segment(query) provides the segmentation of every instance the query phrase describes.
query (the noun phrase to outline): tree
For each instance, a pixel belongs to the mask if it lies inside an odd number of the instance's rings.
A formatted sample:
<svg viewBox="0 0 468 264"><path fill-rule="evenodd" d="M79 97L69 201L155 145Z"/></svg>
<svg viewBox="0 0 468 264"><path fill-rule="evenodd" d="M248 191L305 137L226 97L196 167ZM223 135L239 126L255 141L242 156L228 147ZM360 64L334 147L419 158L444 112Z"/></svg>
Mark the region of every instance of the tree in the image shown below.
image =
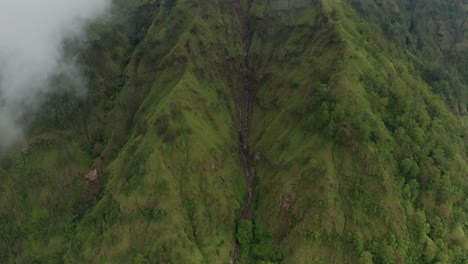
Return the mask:
<svg viewBox="0 0 468 264"><path fill-rule="evenodd" d="M405 178L409 180L412 179L416 179L418 176L420 172L420 171L419 167L415 161L409 158L406 158L402 160L400 164L401 172Z"/></svg>
<svg viewBox="0 0 468 264"><path fill-rule="evenodd" d="M364 237L362 233L361 232L357 232L355 235L353 242L354 245L358 253L359 253L363 252L364 248Z"/></svg>
<svg viewBox="0 0 468 264"><path fill-rule="evenodd" d="M241 246L246 247L247 247L251 244L253 237L253 225L252 221L244 219L241 219L238 224L236 237Z"/></svg>
<svg viewBox="0 0 468 264"><path fill-rule="evenodd" d="M360 260L359 263L362 264L373 264L373 257L372 253L368 251L363 251L365 252L362 252L360 256Z"/></svg>
<svg viewBox="0 0 468 264"><path fill-rule="evenodd" d="M431 263L434 258L436 254L437 248L435 244L428 238L425 244L425 247L423 252L423 256L426 263Z"/></svg>

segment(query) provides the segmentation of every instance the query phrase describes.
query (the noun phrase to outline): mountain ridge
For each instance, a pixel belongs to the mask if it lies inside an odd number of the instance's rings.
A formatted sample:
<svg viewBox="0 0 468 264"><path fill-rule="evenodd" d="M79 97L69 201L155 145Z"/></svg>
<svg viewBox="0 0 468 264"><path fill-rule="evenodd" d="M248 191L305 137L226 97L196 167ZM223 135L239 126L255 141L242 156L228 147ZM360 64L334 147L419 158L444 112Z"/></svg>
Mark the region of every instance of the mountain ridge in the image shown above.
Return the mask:
<svg viewBox="0 0 468 264"><path fill-rule="evenodd" d="M236 244L240 245L238 263L463 263L466 259L466 209L468 133L463 124L466 84L445 88L440 84L445 80L450 84L463 79L462 61L452 63L455 70L441 73L421 68L433 47L420 33L407 36L421 41L430 48L418 53L406 47L404 25L392 24L403 37L389 35L380 23L393 20L389 13L410 24L404 5L410 1L373 1L285 1L281 0L225 1L160 1L115 2L117 15L111 23L98 23L90 28L92 40L81 56L90 80L89 97L76 103L64 104L53 100L46 106L63 115L53 119L46 110L33 126L28 141L38 143L6 160L0 175L3 186L0 198L3 239L0 258L8 262L46 262L89 263L100 262L145 263L226 263L235 255ZM93 195L83 177L93 167L99 171L100 193ZM240 220L248 196L253 196L250 217ZM254 180L250 184L245 175L244 154ZM444 97L444 93L458 93L457 100ZM430 82L431 74L444 76L453 75ZM251 121L240 118L241 113L251 113ZM389 5L394 7L396 15L386 10ZM464 35L454 38L466 43Z"/></svg>

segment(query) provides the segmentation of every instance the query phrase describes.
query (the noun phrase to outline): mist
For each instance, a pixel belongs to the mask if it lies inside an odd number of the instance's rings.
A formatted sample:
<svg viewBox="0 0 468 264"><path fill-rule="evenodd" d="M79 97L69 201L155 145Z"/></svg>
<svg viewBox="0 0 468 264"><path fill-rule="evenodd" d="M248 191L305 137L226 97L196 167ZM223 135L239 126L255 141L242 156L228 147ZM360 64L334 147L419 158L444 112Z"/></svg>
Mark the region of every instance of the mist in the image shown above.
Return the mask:
<svg viewBox="0 0 468 264"><path fill-rule="evenodd" d="M85 29L94 20L104 15L109 8L110 0L0 0L0 151L4 150L21 141L26 127L24 120L25 116L33 116L41 107L48 94L55 92L59 89L52 84L52 80L57 77L66 78L69 84L68 88L79 94L85 94L86 88L86 80L80 72L80 68L68 54L66 59L64 52L64 42L71 39L85 42Z"/></svg>

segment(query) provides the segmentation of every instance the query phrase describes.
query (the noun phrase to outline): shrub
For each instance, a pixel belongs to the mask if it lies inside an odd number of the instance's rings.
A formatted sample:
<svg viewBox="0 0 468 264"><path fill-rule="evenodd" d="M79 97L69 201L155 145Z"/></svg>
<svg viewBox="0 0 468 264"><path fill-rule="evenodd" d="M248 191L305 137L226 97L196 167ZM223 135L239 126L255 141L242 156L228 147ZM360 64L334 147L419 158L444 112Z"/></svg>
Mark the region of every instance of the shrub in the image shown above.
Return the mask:
<svg viewBox="0 0 468 264"><path fill-rule="evenodd" d="M251 243L253 238L253 225L252 221L244 219L241 219L238 224L236 237L238 242L244 247L248 247Z"/></svg>
<svg viewBox="0 0 468 264"><path fill-rule="evenodd" d="M275 262L281 260L281 258L279 254L273 250L272 241L272 239L263 237L263 238L258 239L257 237L256 242L256 243L251 246L251 253L254 258L260 260L266 260Z"/></svg>
<svg viewBox="0 0 468 264"><path fill-rule="evenodd" d="M360 260L359 263L362 264L371 264L375 263L373 261L373 257L372 253L368 251L363 251L365 252L362 252L360 256Z"/></svg>

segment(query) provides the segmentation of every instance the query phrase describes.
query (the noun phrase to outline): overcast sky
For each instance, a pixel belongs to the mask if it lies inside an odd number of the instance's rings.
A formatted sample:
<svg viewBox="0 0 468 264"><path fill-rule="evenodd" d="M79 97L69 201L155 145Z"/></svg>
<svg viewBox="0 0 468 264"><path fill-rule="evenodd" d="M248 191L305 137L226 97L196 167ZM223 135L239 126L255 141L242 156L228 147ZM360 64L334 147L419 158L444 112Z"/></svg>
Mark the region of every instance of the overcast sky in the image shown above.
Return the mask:
<svg viewBox="0 0 468 264"><path fill-rule="evenodd" d="M40 108L41 102L38 95L46 93L55 89L48 84L52 77L62 73L74 78L77 89L86 89L85 83L79 75L78 66L63 60L63 42L68 38L85 37L83 32L87 25L95 19L105 14L111 0L0 0L0 150L9 146L21 139L23 127L19 120L30 111L36 111ZM28 105L28 110L23 106Z"/></svg>

